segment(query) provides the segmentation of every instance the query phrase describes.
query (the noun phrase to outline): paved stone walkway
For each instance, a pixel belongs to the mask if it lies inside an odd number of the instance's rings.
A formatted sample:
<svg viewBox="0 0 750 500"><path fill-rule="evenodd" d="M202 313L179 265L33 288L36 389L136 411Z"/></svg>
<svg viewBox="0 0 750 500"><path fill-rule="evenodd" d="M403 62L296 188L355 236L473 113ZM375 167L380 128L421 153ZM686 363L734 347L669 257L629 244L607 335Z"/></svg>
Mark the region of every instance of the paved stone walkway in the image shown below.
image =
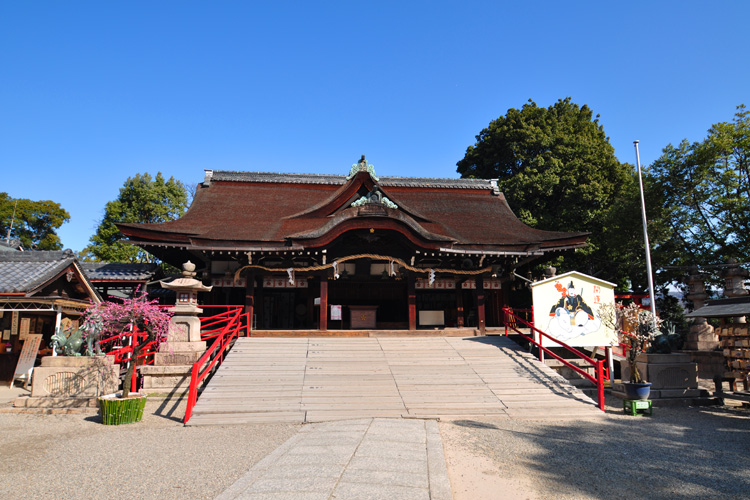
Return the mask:
<svg viewBox="0 0 750 500"><path fill-rule="evenodd" d="M326 500L330 499L345 500L363 499L376 500L450 500L452 496L437 422L433 420L393 419L374 418L321 423L304 426L300 432L259 462L220 496L216 500Z"/></svg>
<svg viewBox="0 0 750 500"><path fill-rule="evenodd" d="M595 417L602 414L591 399L506 337L481 337L311 338L251 338L239 339L200 397L188 425L220 425L259 422L316 422L358 418L397 417L426 418L467 418L471 417L522 418Z"/></svg>

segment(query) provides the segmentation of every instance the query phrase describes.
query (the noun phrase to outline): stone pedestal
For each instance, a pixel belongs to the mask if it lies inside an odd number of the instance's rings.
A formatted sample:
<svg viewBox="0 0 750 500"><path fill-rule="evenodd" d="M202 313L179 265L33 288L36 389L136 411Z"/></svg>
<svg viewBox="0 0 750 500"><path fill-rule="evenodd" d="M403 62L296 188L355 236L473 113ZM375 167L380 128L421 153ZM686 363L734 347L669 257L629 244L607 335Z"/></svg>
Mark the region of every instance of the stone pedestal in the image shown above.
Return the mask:
<svg viewBox="0 0 750 500"><path fill-rule="evenodd" d="M691 360L691 356L686 353L673 353L671 354L639 354L638 359L638 366L644 379L652 384L650 399L655 400L657 406L707 404L713 404L712 400L705 399L710 395L707 391L698 388L698 371L697 364ZM628 381L630 377L630 368L627 362L623 362L621 372L623 381ZM625 397L618 392L620 383L612 388L615 395ZM703 402L698 400L704 398Z"/></svg>
<svg viewBox="0 0 750 500"><path fill-rule="evenodd" d="M160 343L159 351L155 356L155 365L159 366L180 365L192 365L202 356L206 349L206 342L201 340L200 332L201 326L197 314L203 311L196 307L177 306L173 309L174 315L170 323L170 331L165 342Z"/></svg>
<svg viewBox="0 0 750 500"><path fill-rule="evenodd" d="M143 377L143 385L141 392L149 395L172 396L181 396L187 394L191 377L192 365L154 366L143 366L141 370Z"/></svg>
<svg viewBox="0 0 750 500"><path fill-rule="evenodd" d="M95 406L97 397L119 391L119 365L115 364L112 356L47 356L42 358L42 365L33 369L31 397L18 398L13 406L53 408L88 407Z"/></svg>
<svg viewBox="0 0 750 500"><path fill-rule="evenodd" d="M717 349L719 346L719 340L717 335L715 334L713 326L709 325L704 318L696 318L699 320L691 325L685 343L685 350L711 351Z"/></svg>

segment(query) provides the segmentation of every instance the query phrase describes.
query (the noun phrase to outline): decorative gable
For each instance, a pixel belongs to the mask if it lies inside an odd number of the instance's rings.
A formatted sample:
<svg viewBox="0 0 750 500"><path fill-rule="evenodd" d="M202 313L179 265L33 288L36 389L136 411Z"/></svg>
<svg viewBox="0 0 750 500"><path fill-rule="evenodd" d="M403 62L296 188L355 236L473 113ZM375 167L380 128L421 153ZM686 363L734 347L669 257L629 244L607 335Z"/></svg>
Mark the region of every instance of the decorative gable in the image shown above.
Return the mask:
<svg viewBox="0 0 750 500"><path fill-rule="evenodd" d="M360 207L368 204L375 205L382 205L388 208L394 209L398 209L398 205L394 203L387 197L383 193L379 186L375 186L367 195L361 196L349 205L352 207Z"/></svg>
<svg viewBox="0 0 750 500"><path fill-rule="evenodd" d="M345 180L351 180L357 173L361 172L365 172L369 173L374 182L379 182L379 178L375 175L374 166L370 164L368 165L365 159L365 155L362 155L361 159L357 164L353 164L351 169Z"/></svg>

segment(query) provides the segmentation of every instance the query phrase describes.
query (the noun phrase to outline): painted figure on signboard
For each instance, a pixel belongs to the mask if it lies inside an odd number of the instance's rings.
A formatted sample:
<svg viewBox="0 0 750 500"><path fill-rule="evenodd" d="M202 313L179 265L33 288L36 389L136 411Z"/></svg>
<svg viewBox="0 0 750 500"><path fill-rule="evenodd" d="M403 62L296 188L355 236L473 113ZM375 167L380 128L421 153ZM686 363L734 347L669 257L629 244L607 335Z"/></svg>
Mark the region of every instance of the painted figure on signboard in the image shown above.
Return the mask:
<svg viewBox="0 0 750 500"><path fill-rule="evenodd" d="M556 304L552 306L549 314L551 318L547 332L558 340L564 341L599 330L601 323L601 319L584 300L571 281L566 290L561 284L558 289L563 295Z"/></svg>

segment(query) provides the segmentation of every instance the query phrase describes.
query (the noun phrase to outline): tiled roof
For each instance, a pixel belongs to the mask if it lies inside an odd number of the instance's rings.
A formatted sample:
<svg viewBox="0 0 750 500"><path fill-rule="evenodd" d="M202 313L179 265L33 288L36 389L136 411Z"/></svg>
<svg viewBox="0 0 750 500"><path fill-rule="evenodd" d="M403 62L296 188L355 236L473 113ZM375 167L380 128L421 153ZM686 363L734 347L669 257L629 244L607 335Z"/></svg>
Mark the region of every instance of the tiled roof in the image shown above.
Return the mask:
<svg viewBox="0 0 750 500"><path fill-rule="evenodd" d="M469 179L439 179L400 177L381 177L377 184L397 208L389 208L377 213L369 213L351 206L364 187L369 190L372 185L370 175L360 173L347 182L346 176L216 171L208 174L187 213L178 220L155 224L117 224L120 231L141 246L152 244L186 248L207 249L232 248L239 250L301 243L314 247L311 238L321 238L319 245L326 244L319 233L338 234L358 224L373 228L402 230L419 239L429 248L447 248L520 253L548 249L573 248L584 244L587 234L539 230L525 225L515 216L493 180Z"/></svg>
<svg viewBox="0 0 750 500"><path fill-rule="evenodd" d="M345 175L319 174L297 174L262 172L218 171L213 171L212 181L248 182L261 183L319 184L342 186L347 180ZM485 179L459 179L380 176L379 185L386 187L392 186L409 187L428 187L463 189L493 189L492 181Z"/></svg>
<svg viewBox="0 0 750 500"><path fill-rule="evenodd" d="M158 265L154 263L125 263L83 262L81 266L89 279L96 281L102 280L123 281L142 281L151 279L158 268Z"/></svg>
<svg viewBox="0 0 750 500"><path fill-rule="evenodd" d="M750 297L738 297L708 301L706 305L686 315L687 318L700 317L714 318L729 317L735 317L744 316L750 313Z"/></svg>
<svg viewBox="0 0 750 500"><path fill-rule="evenodd" d="M0 252L0 293L24 293L32 290L51 279L75 261L75 256L71 250L63 251Z"/></svg>
<svg viewBox="0 0 750 500"><path fill-rule="evenodd" d="M20 239L14 238L8 239L0 239L0 251L19 251L21 244Z"/></svg>

